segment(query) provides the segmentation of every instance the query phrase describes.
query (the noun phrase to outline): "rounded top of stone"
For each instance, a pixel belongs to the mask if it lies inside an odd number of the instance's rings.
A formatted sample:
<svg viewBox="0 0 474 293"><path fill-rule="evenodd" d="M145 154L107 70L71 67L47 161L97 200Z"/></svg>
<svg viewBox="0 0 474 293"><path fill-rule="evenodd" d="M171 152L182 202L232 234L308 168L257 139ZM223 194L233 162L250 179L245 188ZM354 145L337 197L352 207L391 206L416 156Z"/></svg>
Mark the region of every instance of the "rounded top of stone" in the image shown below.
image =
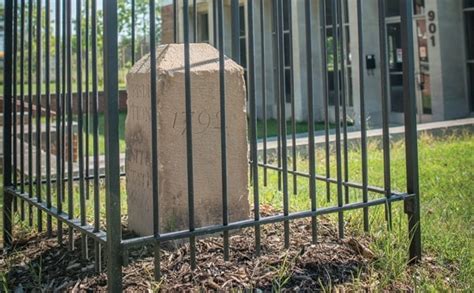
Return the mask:
<svg viewBox="0 0 474 293"><path fill-rule="evenodd" d="M190 60L191 72L200 72L204 71L209 72L219 71L219 51L211 45L204 43L190 43ZM184 56L184 44L167 44L158 46L156 50L157 65L157 69L159 73L165 72L174 73L184 72L185 61ZM147 54L134 64L129 73L130 74L150 73L150 54ZM238 71L243 73L243 68L231 59L225 56L225 71Z"/></svg>

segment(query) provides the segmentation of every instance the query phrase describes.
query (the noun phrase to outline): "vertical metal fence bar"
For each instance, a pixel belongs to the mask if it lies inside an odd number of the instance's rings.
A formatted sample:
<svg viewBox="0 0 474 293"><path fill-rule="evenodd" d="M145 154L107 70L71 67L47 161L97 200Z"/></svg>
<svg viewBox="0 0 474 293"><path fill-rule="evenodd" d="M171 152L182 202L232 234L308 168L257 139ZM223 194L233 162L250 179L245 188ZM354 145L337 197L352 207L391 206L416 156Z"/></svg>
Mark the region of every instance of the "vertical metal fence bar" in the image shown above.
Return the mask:
<svg viewBox="0 0 474 293"><path fill-rule="evenodd" d="M90 183L89 185L90 177L90 150L89 146L90 140L90 102L89 73L90 67L89 58L90 54L89 39L89 0L85 0L85 32L84 36L85 40L85 49L84 53L85 65L85 83L84 102L85 120L84 124L85 142L85 196L88 201L90 197Z"/></svg>
<svg viewBox="0 0 474 293"><path fill-rule="evenodd" d="M62 9L62 46L61 44L62 56L61 54L62 62L61 81L62 85L61 102L63 110L63 114L61 118L61 146L62 144L61 153L61 181L63 181L61 185L61 191L60 193L62 202L65 202L66 198L66 186L65 182L66 174L66 121L67 107L66 103L67 93L66 73L67 67L66 51L67 31L67 27L66 23L67 17L67 0L63 0Z"/></svg>
<svg viewBox="0 0 474 293"><path fill-rule="evenodd" d="M72 80L72 62L71 58L72 52L71 44L72 24L71 15L72 11L71 7L72 5L71 1L66 0L66 27L67 25L66 34L66 71L67 93L66 101L67 107L67 142L68 164L68 219L74 219L74 203L73 199L74 195L73 184L73 135L73 122L72 101L73 97ZM69 226L69 247L72 251L74 248L74 240L73 229Z"/></svg>
<svg viewBox="0 0 474 293"><path fill-rule="evenodd" d="M367 146L367 126L365 104L365 87L364 54L364 43L363 45L364 38L362 14L362 0L357 0L357 10L358 14L357 16L358 34L359 66L359 71L360 111L361 137L361 163L362 183L363 187L362 192L363 202L366 203L368 202L368 169ZM369 232L369 224L368 209L366 206L363 210L363 217L364 231Z"/></svg>
<svg viewBox="0 0 474 293"><path fill-rule="evenodd" d="M277 37L279 50L279 64L278 68L280 93L279 98L281 115L280 113L281 141L282 147L281 151L282 159L281 158L282 165L283 207L283 212L285 216L289 214L288 182L288 166L287 143L286 104L285 75L284 64L285 60L284 53L285 49L284 42L284 31L283 0L278 0L278 4L277 13L278 17L277 24ZM290 233L289 221L285 220L284 223L284 228L285 248L289 248L289 231Z"/></svg>
<svg viewBox="0 0 474 293"><path fill-rule="evenodd" d="M25 94L24 90L25 76L24 72L25 62L25 47L25 0L21 0L21 7L20 40L20 94L21 98L20 105L20 144L21 148L20 153L20 191L23 195L25 191L25 144L24 140L25 134L25 119L24 115L25 109ZM20 211L20 215L21 221L25 221L25 202L21 201Z"/></svg>
<svg viewBox="0 0 474 293"><path fill-rule="evenodd" d="M213 20L213 38L214 46L217 48L218 43L217 38L217 4L217 0L213 0L213 5L212 3L213 11L213 16L212 14Z"/></svg>
<svg viewBox="0 0 474 293"><path fill-rule="evenodd" d="M13 83L12 92L12 112L13 110L12 125L13 134L12 145L13 155L12 162L12 183L16 191L17 187L17 124L17 69L18 61L17 63L18 51L18 41L17 30L18 26L17 21L18 13L17 0L14 0L13 5L13 31L12 33L13 43L12 78L12 85ZM17 210L17 199L15 196L13 199L13 211L16 212Z"/></svg>
<svg viewBox="0 0 474 293"><path fill-rule="evenodd" d="M189 28L189 0L184 0L184 41L185 75L185 101L186 123L186 140L187 162L187 176L188 198L188 203L189 231L194 231L195 227L194 218L194 195L193 156L192 133L192 116L191 93L191 84L190 61L190 51ZM191 267L194 271L196 267L196 255L195 236L190 236L190 253Z"/></svg>
<svg viewBox="0 0 474 293"><path fill-rule="evenodd" d="M305 0L305 20L306 54L307 83L308 91L307 95L308 117L308 164L309 164L308 168L310 176L309 179L309 186L311 205L311 209L313 212L317 210L316 191L316 179L315 146L314 113L314 105L313 101L315 94L313 84L313 69L312 65L313 61L312 48L312 9L311 0ZM317 243L317 217L312 217L312 242Z"/></svg>
<svg viewBox="0 0 474 293"><path fill-rule="evenodd" d="M193 33L193 37L194 43L197 43L197 36L198 32L197 27L197 0L193 0ZM185 17L189 16L190 15L185 15Z"/></svg>
<svg viewBox="0 0 474 293"><path fill-rule="evenodd" d="M33 130L32 121L33 112L32 101L32 86L33 82L32 77L32 50L33 37L32 33L33 9L33 0L29 0L28 7L28 139L27 137L28 143L28 197L32 199L33 193L33 170L32 139L32 134ZM33 209L31 203L28 207L28 221L30 228L33 224Z"/></svg>
<svg viewBox="0 0 474 293"><path fill-rule="evenodd" d="M290 74L291 84L290 88L291 108L292 146L292 160L293 182L293 194L296 195L298 191L297 186L297 161L296 138L296 122L295 107L294 72L293 44L293 24L292 5L292 1L288 1L288 11L284 11L284 13L288 13L289 25L288 29L289 31L288 38L289 36L289 47L284 49L289 51L290 61ZM286 78L286 71L284 77Z"/></svg>
<svg viewBox="0 0 474 293"><path fill-rule="evenodd" d="M173 30L174 36L174 43L177 43L178 39L178 23L177 18L178 0L173 0L173 26L174 32Z"/></svg>
<svg viewBox="0 0 474 293"><path fill-rule="evenodd" d="M56 151L56 192L57 196L56 201L56 206L58 214L62 213L62 188L63 180L62 159L61 155L63 147L61 140L61 118L63 115L62 107L64 106L61 102L62 89L61 84L61 56L60 52L61 34L61 24L60 20L61 16L61 1L57 0L55 2L55 36L56 40L55 45L55 82L56 88L55 92L56 104L56 145L55 143ZM58 219L57 224L57 235L58 243L62 246L63 228L62 223Z"/></svg>
<svg viewBox="0 0 474 293"><path fill-rule="evenodd" d="M239 64L241 64L240 55L240 25L239 0L231 0L231 12L232 18L231 16L232 23L231 23L232 53L232 58ZM219 0L219 7L223 6L222 5ZM224 27L219 25L219 30ZM221 45L219 39L219 50ZM218 8L218 14L220 9ZM218 32L218 33L220 37L220 32ZM217 21L220 23L220 20Z"/></svg>
<svg viewBox="0 0 474 293"><path fill-rule="evenodd" d="M262 71L262 113L263 135L263 165L264 163L263 172L263 185L267 187L267 166L267 137L268 133L267 114L267 106L266 83L266 76L265 72L266 68L265 55L266 51L265 40L265 32L264 28L265 24L265 13L264 15L265 9L264 0L260 0L260 23L261 29L260 33L261 41L261 55L260 55Z"/></svg>
<svg viewBox="0 0 474 293"><path fill-rule="evenodd" d="M244 19L240 19L240 6L238 0L231 3L233 5L231 8L232 12L232 50L235 61L240 65L244 67L244 78L246 83L249 84L247 71L249 71L245 68L247 65L242 63L245 60L242 60L241 51L242 50L240 42L241 42L240 37L241 33L241 26L242 22L245 31L245 15ZM253 170L251 165L249 164L248 169L249 167L249 174L250 184L252 184L253 178ZM247 135L249 142L251 139L251 133L249 131ZM247 45L244 41L244 52L247 52ZM246 98L248 102L248 90L246 87ZM258 155L256 159L258 162ZM254 160L251 157L250 160ZM246 34L246 32L243 33ZM252 154L249 155L252 156Z"/></svg>
<svg viewBox="0 0 474 293"><path fill-rule="evenodd" d="M92 0L91 10L91 34L92 80L92 109L93 119L92 123L93 145L93 175L94 179L93 182L94 188L93 192L94 208L93 215L94 213L94 232L98 232L100 228L100 194L99 183L100 185L99 176L99 145L98 136L99 132L98 109L98 80L97 43L97 0ZM101 245L95 240L94 250L95 266L96 273L101 270Z"/></svg>
<svg viewBox="0 0 474 293"><path fill-rule="evenodd" d="M330 163L330 137L329 106L329 95L328 72L328 58L327 41L326 18L326 0L320 0L320 10L321 42L321 57L323 85L323 93L324 115L324 122L325 144L325 169L326 179L329 179L331 176ZM331 183L328 181L326 181L326 199L329 203L331 199L331 189L330 191Z"/></svg>
<svg viewBox="0 0 474 293"><path fill-rule="evenodd" d="M42 2L41 0L37 0L36 19L36 88L36 158L35 162L36 166L36 194L38 202L42 202L42 172L41 167L42 163L41 152L41 132L42 134L41 119L42 110L41 101L42 70L42 47L41 41L42 31L41 26ZM38 232L42 232L42 212L39 208L36 212L37 212L37 226Z"/></svg>
<svg viewBox="0 0 474 293"><path fill-rule="evenodd" d="M379 0L379 31L381 60L380 61L382 93L382 125L383 133L382 138L384 170L384 183L385 195L388 199L391 195L390 148L389 117L390 113L389 106L389 95L388 91L389 83L388 79L387 56L386 34L385 11L385 0ZM391 218L391 204L388 200L386 208L386 218L388 227L390 230L392 221Z"/></svg>
<svg viewBox="0 0 474 293"><path fill-rule="evenodd" d="M278 171L277 169L278 177L278 190L281 191L282 176L281 171L281 104L278 99L281 95L280 91L281 89L279 85L279 78L278 69L276 69L273 74L274 78L275 88L275 97L277 112L277 161ZM274 64L279 64L279 58L278 60L279 53L278 36L277 26L278 28L278 15L277 8L279 0L272 0L272 17L273 31L274 33L272 41L274 45Z"/></svg>
<svg viewBox="0 0 474 293"><path fill-rule="evenodd" d="M400 0L402 36L403 64L404 103L405 125L406 168L407 189L407 193L416 195L408 201L405 201L405 211L408 215L409 221L409 236L410 240L409 255L411 264L421 261L421 238L420 215L420 197L419 182L418 159L416 109L415 61L415 51L413 31L413 0Z"/></svg>
<svg viewBox="0 0 474 293"><path fill-rule="evenodd" d="M51 201L51 106L50 83L50 16L50 0L45 0L45 83L46 113L46 134L45 138L46 142L46 186L46 205L49 209L52 206ZM51 215L47 215L47 233L48 237L52 237L52 219Z"/></svg>
<svg viewBox="0 0 474 293"><path fill-rule="evenodd" d="M121 292L122 270L121 245L122 233L121 228L120 205L120 166L119 133L118 129L119 125L118 108L118 35L117 0L108 0L103 2L104 36L103 48L104 60L104 86L106 102L105 113L106 167L106 193L107 259L108 287L110 292Z"/></svg>
<svg viewBox="0 0 474 293"><path fill-rule="evenodd" d="M80 222L82 226L86 225L86 204L84 178L84 142L83 119L83 110L82 65L82 32L81 34L82 26L82 0L76 0L76 39L77 43L76 52L76 59L77 97L76 95L77 102L78 120L77 118L78 131L78 154L79 176L79 190L80 212ZM83 232L81 239L81 255L83 258L87 258L87 247L86 236Z"/></svg>
<svg viewBox="0 0 474 293"><path fill-rule="evenodd" d="M150 20L150 89L151 125L151 133L152 139L151 143L152 161L152 188L153 220L153 232L155 237L158 237L160 232L159 221L159 199L158 156L158 133L157 126L158 128L157 114L157 64L155 30L156 30L155 7L155 0L149 0ZM158 280L161 278L160 250L160 243L156 241L154 248L154 267L155 279Z"/></svg>
<svg viewBox="0 0 474 293"><path fill-rule="evenodd" d="M341 90L342 115L343 137L343 152L344 178L344 183L346 183L349 181L349 172L348 149L347 119L347 98L348 92L346 88L347 84L346 81L346 46L345 21L345 8L344 1L340 1L338 4L338 13L339 25L340 35L339 33L340 41L340 52L341 56L340 60L341 72L341 82L340 86ZM350 199L349 196L349 186L345 184L344 189L345 203L348 204Z"/></svg>
<svg viewBox="0 0 474 293"><path fill-rule="evenodd" d="M84 94L82 91L83 82L82 77L82 57L83 59L82 50L82 0L76 0L76 36L77 44L76 53L77 63L76 67L77 73L77 107L78 113L77 126L77 130L79 138L79 193L80 209L81 225L86 226L86 198L84 174L84 107ZM86 259L88 258L87 237L83 232L81 239L81 256Z"/></svg>
<svg viewBox="0 0 474 293"><path fill-rule="evenodd" d="M338 15L338 0L332 0L332 9L333 39L334 67L334 78L335 100L335 109L336 131L336 148L337 180L337 197L338 207L342 207L343 205L342 171L341 152L341 130L340 107L341 100L340 100L339 77L339 57L338 59L340 43L338 44L339 37L338 22L337 23ZM344 223L343 212L339 210L338 215L338 228L339 238L344 238Z"/></svg>
<svg viewBox="0 0 474 293"><path fill-rule="evenodd" d="M253 187L254 213L254 219L257 223L260 219L259 183L258 180L258 161L257 138L257 121L255 75L255 54L254 19L254 2L250 0L247 4L248 14L248 37L249 49L248 53L249 57L248 67L249 81L249 88L248 92L249 98L249 106L251 130L251 151L252 165ZM261 246L261 236L260 225L256 224L255 227L255 240L256 254L260 256Z"/></svg>
<svg viewBox="0 0 474 293"><path fill-rule="evenodd" d="M221 155L222 204L223 220L223 225L227 226L229 222L228 207L228 200L227 169L227 158L226 119L226 98L225 75L224 37L224 30L223 7L222 1L218 1L218 16L219 38L219 75L220 109L220 121ZM229 232L224 230L223 235L224 260L229 260ZM233 0L232 13L232 20L234 23L235 9L238 13L238 4L235 8Z"/></svg>
<svg viewBox="0 0 474 293"><path fill-rule="evenodd" d="M132 67L135 62L135 40L136 42L135 29L136 14L135 7L136 9L135 0L131 0L131 55Z"/></svg>
<svg viewBox="0 0 474 293"><path fill-rule="evenodd" d="M4 82L4 88L3 95L4 99L3 103L4 117L3 132L4 136L3 143L4 156L3 167L3 180L4 188L11 186L12 180L12 168L11 164L12 160L11 154L12 132L11 110L12 111L12 59L13 51L12 53L13 9L13 0L5 0L5 41ZM3 192L3 236L4 246L6 249L10 249L12 245L12 219L13 215L12 210L12 195L7 192Z"/></svg>

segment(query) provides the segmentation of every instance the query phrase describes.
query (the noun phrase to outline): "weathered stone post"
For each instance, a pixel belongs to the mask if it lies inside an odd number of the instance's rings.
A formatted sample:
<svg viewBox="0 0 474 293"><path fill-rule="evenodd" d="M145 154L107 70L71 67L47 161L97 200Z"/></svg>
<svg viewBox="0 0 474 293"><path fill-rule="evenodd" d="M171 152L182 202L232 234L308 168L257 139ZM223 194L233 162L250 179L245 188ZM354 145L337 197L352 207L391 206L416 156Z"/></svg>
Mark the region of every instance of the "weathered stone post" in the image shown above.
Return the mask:
<svg viewBox="0 0 474 293"><path fill-rule="evenodd" d="M159 179L160 227L162 233L187 229L188 217L186 150L184 63L184 46L180 44L171 44L157 47L157 91ZM195 227L222 224L222 204L219 95L219 55L216 49L206 44L191 44L190 50L194 169L195 207ZM151 119L150 100L150 57L148 54L135 64L127 76L128 108L126 123L126 178L128 198L128 223L131 230L141 235L152 235L152 222ZM228 203L230 221L247 219L250 213L248 198L248 159L246 106L244 72L240 66L228 58L225 63L227 135Z"/></svg>

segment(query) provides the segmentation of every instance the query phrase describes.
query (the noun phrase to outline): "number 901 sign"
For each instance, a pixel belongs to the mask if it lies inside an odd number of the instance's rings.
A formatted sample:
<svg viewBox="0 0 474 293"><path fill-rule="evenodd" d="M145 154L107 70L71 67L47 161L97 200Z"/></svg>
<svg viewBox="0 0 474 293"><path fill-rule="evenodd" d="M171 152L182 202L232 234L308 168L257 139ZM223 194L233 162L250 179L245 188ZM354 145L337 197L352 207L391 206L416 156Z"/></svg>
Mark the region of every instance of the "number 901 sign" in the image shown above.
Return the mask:
<svg viewBox="0 0 474 293"><path fill-rule="evenodd" d="M430 39L431 41L432 46L435 47L436 45L436 37L435 35L437 31L437 24L435 23L436 17L436 13L432 10L431 9L428 13L428 31L431 35Z"/></svg>

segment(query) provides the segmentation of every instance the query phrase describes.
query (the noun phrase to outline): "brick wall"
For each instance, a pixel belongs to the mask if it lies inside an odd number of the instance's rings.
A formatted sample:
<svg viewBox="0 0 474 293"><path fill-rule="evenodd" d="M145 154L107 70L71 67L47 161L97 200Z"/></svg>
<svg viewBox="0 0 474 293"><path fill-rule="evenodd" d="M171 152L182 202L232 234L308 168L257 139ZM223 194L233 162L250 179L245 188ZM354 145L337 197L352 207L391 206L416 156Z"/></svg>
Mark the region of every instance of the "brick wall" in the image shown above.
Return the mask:
<svg viewBox="0 0 474 293"><path fill-rule="evenodd" d="M127 111L127 92L124 90L119 90L119 111ZM98 112L103 113L105 109L105 97L103 92L99 92L98 96L99 102L99 107ZM78 111L77 98L77 94L73 93L73 100L72 105L73 109L73 113L77 113ZM56 112L56 95L51 93L51 111ZM43 113L46 103L46 97L44 94L41 99ZM0 112L3 113L3 97L0 97ZM17 102L17 107L19 111L19 102ZM90 110L92 110L92 104L90 104ZM85 111L85 104L82 109ZM35 101L34 96L32 101ZM84 95L83 98L84 100Z"/></svg>

